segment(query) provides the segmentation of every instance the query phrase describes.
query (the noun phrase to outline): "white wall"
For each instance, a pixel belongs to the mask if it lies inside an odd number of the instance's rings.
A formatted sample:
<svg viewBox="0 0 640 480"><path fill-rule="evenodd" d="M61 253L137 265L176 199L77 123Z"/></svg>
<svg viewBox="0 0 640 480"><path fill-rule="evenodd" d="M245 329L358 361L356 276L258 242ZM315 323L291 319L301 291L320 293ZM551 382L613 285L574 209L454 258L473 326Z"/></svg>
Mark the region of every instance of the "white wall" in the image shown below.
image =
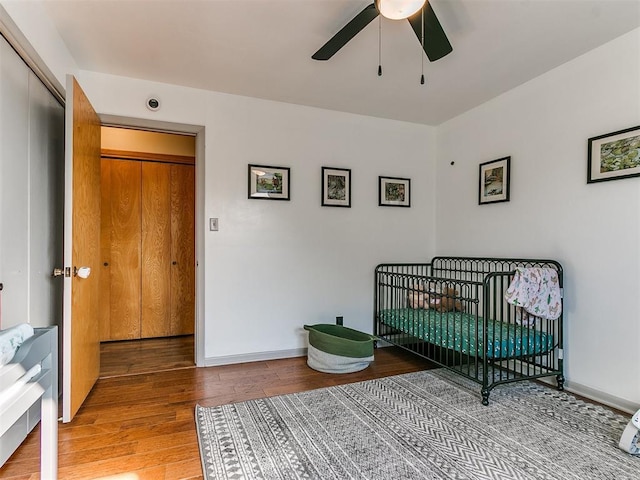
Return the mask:
<svg viewBox="0 0 640 480"><path fill-rule="evenodd" d="M28 55L32 68L40 70L47 78L54 88L62 91L66 82L66 74L78 75L79 70L76 63L46 12L44 5L39 2L20 0L0 0L0 24L3 29L3 33L15 39L20 44L20 53Z"/></svg>
<svg viewBox="0 0 640 480"><path fill-rule="evenodd" d="M565 270L565 362L568 387L593 395L615 396L622 406L640 405L640 362L636 359L640 341L640 177L587 185L587 138L640 124L640 30L636 30L440 126L438 130L438 152L436 245L439 254L545 257L560 260ZM511 202L478 206L478 164L509 155L511 159Z"/></svg>
<svg viewBox="0 0 640 480"><path fill-rule="evenodd" d="M627 406L640 404L640 365L635 357L640 339L638 299L640 295L640 178L586 185L586 139L595 135L640 124L639 31L634 31L437 128L438 152L431 128L82 72L79 79L102 116L133 117L136 122L157 121L205 126L205 152L199 168L205 189L199 222L213 216L220 217L221 232L198 235L203 247L206 338L206 356L212 359L265 351L295 349L303 345L298 328L305 322L329 321L341 313L349 326L370 329L372 268L379 261L429 259L436 250L439 254L544 256L559 259L565 267L566 287L565 322L568 385ZM59 80L76 68L66 48L40 15L29 11L22 2L1 1ZM246 166L249 162L291 166L292 170L292 202L251 201L246 198ZM478 163L507 155L512 155L512 201L502 204L477 206ZM319 207L321 165L351 167L353 175L353 209ZM375 180L379 173L412 177L412 209L377 208ZM149 94L159 95L164 104L159 112L151 113L142 105ZM266 275L254 267L268 259L278 266ZM437 153L437 182L434 177Z"/></svg>
<svg viewBox="0 0 640 480"><path fill-rule="evenodd" d="M51 277L53 268L61 266L62 256L61 213L60 193L63 189L63 177L58 173L63 163L64 110L5 40L0 37L0 159L0 281L4 287L1 293L0 328L8 328L25 322L37 327L55 325L60 321L62 281Z"/></svg>
<svg viewBox="0 0 640 480"><path fill-rule="evenodd" d="M434 231L430 227L435 219L433 135L429 127L228 96L216 96L211 112L214 116L211 135L216 150L207 157L207 188L206 211L220 218L221 232L208 235L207 274L207 310L214 320L207 334L209 353L227 355L302 347L305 338L300 329L304 323L333 322L336 315L343 315L347 326L370 332L372 327L373 287L373 268L379 262L423 260L434 253ZM247 163L291 166L291 202L278 202L247 199ZM350 168L352 177L352 208L321 207L321 166ZM410 209L378 206L377 178L379 174L412 178L412 205Z"/></svg>
<svg viewBox="0 0 640 480"><path fill-rule="evenodd" d="M99 114L205 126L204 191L203 215L197 220L208 225L208 217L219 217L220 231L204 233L204 259L198 259L204 267L205 356L208 363L290 353L307 346L302 327L305 323L334 322L337 315L344 316L345 325L371 332L372 324L374 265L384 261L424 260L434 253L435 200L434 195L434 130L429 127L248 98L157 84L83 71L79 80ZM291 167L291 201L248 200L248 163ZM352 180L352 208L321 207L321 166L351 168ZM377 175L408 177L412 179L412 208L378 207ZM149 112L143 103L150 94L158 95L163 104L158 112Z"/></svg>
<svg viewBox="0 0 640 480"><path fill-rule="evenodd" d="M305 346L301 328L304 323L333 322L336 315L344 315L346 325L371 332L373 299L373 268L381 261L425 260L434 254L435 191L434 187L435 155L434 128L412 124L364 117L87 72L77 72L74 62L40 8L34 11L27 3L2 0L3 6L61 85L67 73L75 73L97 112L104 118L117 118L132 125L158 125L164 122L192 132L204 126L204 154L198 159L201 184L198 222L203 226L209 217L220 217L220 232L203 232L196 239L201 250L199 279L204 292L205 358L216 359L278 351L296 351ZM291 166L291 202L248 200L247 195L247 167L249 163ZM352 209L320 207L320 166L352 168ZM377 175L410 177L412 181L412 208L377 207ZM151 113L144 104L150 94L161 99L161 110ZM269 265L269 271L257 266Z"/></svg>

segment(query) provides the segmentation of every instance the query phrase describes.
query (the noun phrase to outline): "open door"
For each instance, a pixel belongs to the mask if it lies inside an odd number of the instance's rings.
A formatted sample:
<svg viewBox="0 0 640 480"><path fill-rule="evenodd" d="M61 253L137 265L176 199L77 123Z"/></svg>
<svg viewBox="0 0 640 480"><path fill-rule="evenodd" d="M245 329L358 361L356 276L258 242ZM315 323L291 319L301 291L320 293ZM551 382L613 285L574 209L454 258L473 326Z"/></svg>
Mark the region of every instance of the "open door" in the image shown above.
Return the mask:
<svg viewBox="0 0 640 480"><path fill-rule="evenodd" d="M100 365L99 292L100 232L100 207L101 203L100 182L101 169L100 142L100 120L86 96L73 76L68 76L66 85L65 136L65 203L64 226L64 266L63 357L63 423L71 421L91 390L99 375Z"/></svg>

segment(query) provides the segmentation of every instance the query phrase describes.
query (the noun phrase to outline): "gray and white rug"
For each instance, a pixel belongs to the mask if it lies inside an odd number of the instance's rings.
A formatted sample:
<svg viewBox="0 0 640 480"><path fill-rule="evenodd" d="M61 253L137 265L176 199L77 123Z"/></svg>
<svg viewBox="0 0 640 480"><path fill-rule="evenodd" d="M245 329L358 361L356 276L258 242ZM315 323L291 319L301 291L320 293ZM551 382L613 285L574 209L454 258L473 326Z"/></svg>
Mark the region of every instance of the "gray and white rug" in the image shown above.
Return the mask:
<svg viewBox="0 0 640 480"><path fill-rule="evenodd" d="M607 409L580 401L570 395L528 381L496 387L492 392L488 408L481 404L478 385L447 371L439 369L215 407L196 406L196 419L205 479L378 479L387 480L410 479L506 479L619 480L640 478L640 458L627 455L616 447L628 419Z"/></svg>

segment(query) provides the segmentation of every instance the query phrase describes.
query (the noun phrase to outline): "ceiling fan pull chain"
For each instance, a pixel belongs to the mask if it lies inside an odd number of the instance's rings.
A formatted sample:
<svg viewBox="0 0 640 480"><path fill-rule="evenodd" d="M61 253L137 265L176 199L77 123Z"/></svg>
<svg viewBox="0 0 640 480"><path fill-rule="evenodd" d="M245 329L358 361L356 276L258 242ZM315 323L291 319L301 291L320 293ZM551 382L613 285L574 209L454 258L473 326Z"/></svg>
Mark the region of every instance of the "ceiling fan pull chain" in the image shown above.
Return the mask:
<svg viewBox="0 0 640 480"><path fill-rule="evenodd" d="M422 30L421 37L421 53L420 51L421 57L421 73L420 84L423 85L425 84L424 67L424 5L421 12L422 19L421 24L422 25L421 30Z"/></svg>
<svg viewBox="0 0 640 480"><path fill-rule="evenodd" d="M382 76L381 54L381 16L378 17L379 23L379 46L378 44L379 50L379 59L378 72L378 76Z"/></svg>

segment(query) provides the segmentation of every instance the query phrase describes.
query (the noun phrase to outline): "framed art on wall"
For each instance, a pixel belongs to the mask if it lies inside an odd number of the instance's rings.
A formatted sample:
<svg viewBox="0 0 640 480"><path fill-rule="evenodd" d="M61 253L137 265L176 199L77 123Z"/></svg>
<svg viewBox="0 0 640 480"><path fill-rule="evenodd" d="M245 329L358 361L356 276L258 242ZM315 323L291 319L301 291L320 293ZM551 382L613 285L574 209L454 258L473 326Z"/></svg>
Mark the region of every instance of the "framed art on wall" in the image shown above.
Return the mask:
<svg viewBox="0 0 640 480"><path fill-rule="evenodd" d="M640 176L640 126L626 129L594 137L588 139L588 174L587 183L591 183Z"/></svg>
<svg viewBox="0 0 640 480"><path fill-rule="evenodd" d="M260 165L250 165L248 167L248 199L290 200L290 167L280 167Z"/></svg>
<svg viewBox="0 0 640 480"><path fill-rule="evenodd" d="M379 183L378 187L379 199L379 206L410 207L410 179L406 178L379 176Z"/></svg>
<svg viewBox="0 0 640 480"><path fill-rule="evenodd" d="M479 204L484 204L510 201L510 161L511 157L504 157L499 159L483 163L479 165Z"/></svg>
<svg viewBox="0 0 640 480"><path fill-rule="evenodd" d="M351 207L351 169L322 167L322 206Z"/></svg>

